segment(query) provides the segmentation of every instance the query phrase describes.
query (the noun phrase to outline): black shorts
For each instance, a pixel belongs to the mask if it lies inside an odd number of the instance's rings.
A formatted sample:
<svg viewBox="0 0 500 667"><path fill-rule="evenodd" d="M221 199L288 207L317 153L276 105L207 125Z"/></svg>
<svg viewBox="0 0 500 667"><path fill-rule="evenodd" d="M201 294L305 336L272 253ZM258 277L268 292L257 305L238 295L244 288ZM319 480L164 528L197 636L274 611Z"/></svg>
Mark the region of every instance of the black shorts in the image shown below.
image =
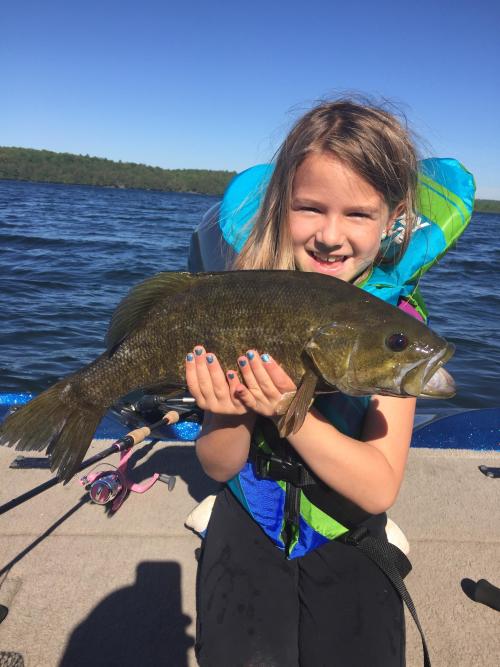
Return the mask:
<svg viewBox="0 0 500 667"><path fill-rule="evenodd" d="M402 667L405 663L404 615L401 599L385 575L364 555L356 548L336 541L329 542L301 558L288 560L244 510L229 490L225 489L217 498L200 555L197 585L197 634L196 651L200 667Z"/></svg>

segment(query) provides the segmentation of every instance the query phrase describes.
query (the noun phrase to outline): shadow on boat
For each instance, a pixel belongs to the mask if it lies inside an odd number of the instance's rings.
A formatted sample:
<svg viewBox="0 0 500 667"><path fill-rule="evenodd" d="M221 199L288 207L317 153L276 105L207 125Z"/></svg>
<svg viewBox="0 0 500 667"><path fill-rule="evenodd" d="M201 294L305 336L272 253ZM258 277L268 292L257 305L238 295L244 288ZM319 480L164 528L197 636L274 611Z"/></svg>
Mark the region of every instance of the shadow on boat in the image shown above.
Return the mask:
<svg viewBox="0 0 500 667"><path fill-rule="evenodd" d="M203 471L195 453L195 448L190 444L174 444L164 447L156 447L151 443L137 448L129 459L128 474L131 480L137 483L143 482L155 473L181 478L186 484L189 494L195 501L200 502L209 495L217 493L222 485L209 478Z"/></svg>
<svg viewBox="0 0 500 667"><path fill-rule="evenodd" d="M137 566L135 584L117 590L101 601L71 634L58 667L87 667L92 664L98 667L134 667L138 665L156 667L188 667L188 649L194 645L194 639L185 630L193 619L182 612L181 599L181 568L178 562L142 562Z"/></svg>

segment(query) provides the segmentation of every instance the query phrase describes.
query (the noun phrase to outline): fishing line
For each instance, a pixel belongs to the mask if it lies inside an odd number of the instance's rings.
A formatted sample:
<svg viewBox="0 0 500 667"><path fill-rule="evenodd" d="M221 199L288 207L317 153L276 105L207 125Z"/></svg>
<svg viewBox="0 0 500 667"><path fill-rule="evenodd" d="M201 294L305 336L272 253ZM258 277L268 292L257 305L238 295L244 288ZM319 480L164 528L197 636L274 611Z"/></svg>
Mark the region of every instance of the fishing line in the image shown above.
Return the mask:
<svg viewBox="0 0 500 667"><path fill-rule="evenodd" d="M7 572L47 537L59 526L80 508L85 504L91 500L86 493L70 510L69 510L29 545L16 556L0 570L0 577Z"/></svg>

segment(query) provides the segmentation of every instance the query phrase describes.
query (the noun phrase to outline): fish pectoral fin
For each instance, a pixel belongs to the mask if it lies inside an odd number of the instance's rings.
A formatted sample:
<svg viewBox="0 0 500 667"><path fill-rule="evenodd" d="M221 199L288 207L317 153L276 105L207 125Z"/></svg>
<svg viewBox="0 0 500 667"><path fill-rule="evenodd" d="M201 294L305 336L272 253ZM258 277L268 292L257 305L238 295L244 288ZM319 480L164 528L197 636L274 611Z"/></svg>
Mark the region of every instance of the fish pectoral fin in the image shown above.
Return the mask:
<svg viewBox="0 0 500 667"><path fill-rule="evenodd" d="M298 431L302 425L314 398L315 389L318 381L318 377L312 369L308 369L304 375L296 392L290 392L283 397L288 397L289 404L285 414L279 419L277 424L280 437L285 437ZM292 394L290 401L289 394Z"/></svg>
<svg viewBox="0 0 500 667"><path fill-rule="evenodd" d="M185 272L162 272L136 285L117 307L112 316L110 326L105 339L106 349L110 356L118 345L143 323L155 305L188 289L199 279L198 275Z"/></svg>

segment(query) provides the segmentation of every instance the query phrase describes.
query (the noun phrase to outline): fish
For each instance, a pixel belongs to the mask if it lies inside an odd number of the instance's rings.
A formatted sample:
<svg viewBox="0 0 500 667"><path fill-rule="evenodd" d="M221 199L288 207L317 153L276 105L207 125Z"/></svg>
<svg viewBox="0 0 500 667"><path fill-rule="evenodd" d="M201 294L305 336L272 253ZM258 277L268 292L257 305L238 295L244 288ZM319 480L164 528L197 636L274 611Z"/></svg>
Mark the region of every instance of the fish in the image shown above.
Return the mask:
<svg viewBox="0 0 500 667"><path fill-rule="evenodd" d="M146 393L186 388L185 355L197 344L216 354L223 369L234 368L238 356L250 349L268 353L279 362L298 388L283 404L278 425L281 437L299 430L316 393L339 391L352 396L371 395L451 397L455 392L454 380L443 366L453 354L454 346L421 322L353 285L324 274L280 271L240 271L205 273L162 272L136 285L115 309L105 339L105 351L87 366L61 380L6 418L0 428L0 444L23 450L47 450L53 471L66 483L79 468L100 421L109 407L128 394L140 390Z"/></svg>

